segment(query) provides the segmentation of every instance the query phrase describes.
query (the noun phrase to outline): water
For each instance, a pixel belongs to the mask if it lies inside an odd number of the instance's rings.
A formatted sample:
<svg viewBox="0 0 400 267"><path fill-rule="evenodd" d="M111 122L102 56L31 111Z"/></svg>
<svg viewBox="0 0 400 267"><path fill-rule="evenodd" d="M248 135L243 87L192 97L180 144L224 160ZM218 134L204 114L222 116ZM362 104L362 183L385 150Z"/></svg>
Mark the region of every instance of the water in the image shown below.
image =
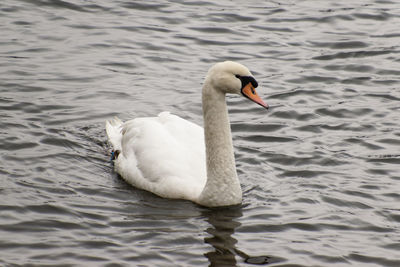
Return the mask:
<svg viewBox="0 0 400 267"><path fill-rule="evenodd" d="M0 4L0 175L0 266L249 266L268 263L272 266L400 266L400 29L400 4L395 0L343 1L156 1L137 3L130 1L3 0ZM202 125L200 90L207 69L216 62L229 59L249 66L260 85L258 92L271 107L268 112L247 100L234 97L228 99L238 171L244 193L244 203L239 207L216 209L203 208L187 201L163 199L128 185L113 171L104 129L104 121L117 115L124 119L140 116L151 116L167 110Z"/></svg>

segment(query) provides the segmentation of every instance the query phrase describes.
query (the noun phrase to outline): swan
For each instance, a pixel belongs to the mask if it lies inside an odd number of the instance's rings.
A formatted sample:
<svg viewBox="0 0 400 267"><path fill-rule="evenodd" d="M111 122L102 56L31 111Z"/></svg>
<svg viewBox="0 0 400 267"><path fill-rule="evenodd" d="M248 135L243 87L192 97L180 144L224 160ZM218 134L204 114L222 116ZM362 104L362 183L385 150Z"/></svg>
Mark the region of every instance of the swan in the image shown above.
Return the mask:
<svg viewBox="0 0 400 267"><path fill-rule="evenodd" d="M259 97L255 90L258 84L249 69L239 63L229 61L214 64L209 70L205 79L202 91L202 101L204 124L204 128L168 112L162 112L156 117L137 118L123 122L117 118L106 121L106 130L109 141L113 147L114 163L115 171L121 175L124 180L134 186L151 192L165 198L185 199L207 207L227 206L240 204L242 200L242 192L236 170L229 118L225 98L226 94L240 94L267 109L268 105Z"/></svg>

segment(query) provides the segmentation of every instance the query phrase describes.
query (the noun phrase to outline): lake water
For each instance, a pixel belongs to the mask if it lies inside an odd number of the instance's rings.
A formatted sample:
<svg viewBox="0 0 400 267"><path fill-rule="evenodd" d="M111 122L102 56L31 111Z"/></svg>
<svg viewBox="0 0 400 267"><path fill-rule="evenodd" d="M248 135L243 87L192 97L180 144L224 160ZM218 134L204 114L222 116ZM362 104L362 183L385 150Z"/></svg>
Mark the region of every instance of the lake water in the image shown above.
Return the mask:
<svg viewBox="0 0 400 267"><path fill-rule="evenodd" d="M259 263L274 266L400 266L400 4L397 0L315 1L166 1L2 0L0 6L0 266L252 266ZM222 60L235 60L249 67L260 84L258 92L270 107L268 112L247 100L232 95L228 100L238 172L244 193L244 203L238 207L215 209L204 208L187 201L164 199L126 184L113 170L104 127L105 120L118 116L125 119L141 116L152 116L166 110L202 125L201 88L208 67Z"/></svg>

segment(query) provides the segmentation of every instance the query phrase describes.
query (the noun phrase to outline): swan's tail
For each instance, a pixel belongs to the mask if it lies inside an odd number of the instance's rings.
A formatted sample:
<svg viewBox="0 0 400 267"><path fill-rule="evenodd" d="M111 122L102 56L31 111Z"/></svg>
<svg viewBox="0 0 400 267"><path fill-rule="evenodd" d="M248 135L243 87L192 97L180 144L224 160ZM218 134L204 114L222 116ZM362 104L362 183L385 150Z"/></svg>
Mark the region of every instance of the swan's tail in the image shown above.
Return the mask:
<svg viewBox="0 0 400 267"><path fill-rule="evenodd" d="M108 136L108 140L109 142L113 147L113 152L112 156L114 159L118 155L121 150L122 131L122 127L123 123L119 118L115 117L114 119L106 121L106 132Z"/></svg>

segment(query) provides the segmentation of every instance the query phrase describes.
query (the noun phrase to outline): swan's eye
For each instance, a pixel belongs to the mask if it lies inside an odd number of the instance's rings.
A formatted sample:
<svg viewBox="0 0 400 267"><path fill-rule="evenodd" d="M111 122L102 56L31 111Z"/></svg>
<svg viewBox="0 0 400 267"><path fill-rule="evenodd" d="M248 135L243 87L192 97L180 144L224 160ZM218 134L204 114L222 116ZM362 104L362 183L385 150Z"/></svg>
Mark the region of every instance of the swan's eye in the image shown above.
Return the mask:
<svg viewBox="0 0 400 267"><path fill-rule="evenodd" d="M240 79L241 76L237 74L234 76L239 79Z"/></svg>

